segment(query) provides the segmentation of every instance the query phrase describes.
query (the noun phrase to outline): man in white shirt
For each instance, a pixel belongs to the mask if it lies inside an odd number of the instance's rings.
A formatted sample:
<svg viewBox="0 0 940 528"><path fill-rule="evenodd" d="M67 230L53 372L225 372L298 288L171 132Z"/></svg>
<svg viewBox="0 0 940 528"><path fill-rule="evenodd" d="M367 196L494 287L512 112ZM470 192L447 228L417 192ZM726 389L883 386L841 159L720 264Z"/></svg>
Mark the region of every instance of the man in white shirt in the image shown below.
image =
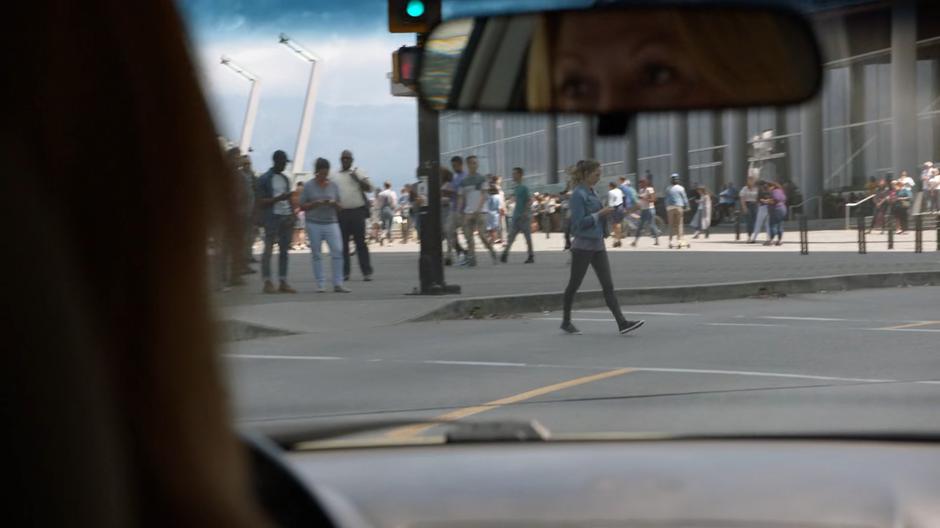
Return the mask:
<svg viewBox="0 0 940 528"><path fill-rule="evenodd" d="M926 195L928 199L928 211L936 211L940 210L940 170L934 167L931 171L931 175L927 183L927 190Z"/></svg>
<svg viewBox="0 0 940 528"><path fill-rule="evenodd" d="M902 170L898 179L902 187L906 188L909 190L913 191L915 183L913 179L908 174L907 170Z"/></svg>
<svg viewBox="0 0 940 528"><path fill-rule="evenodd" d="M489 239L486 235L483 213L485 203L488 197L486 178L478 173L478 164L476 156L468 156L466 160L469 172L462 180L458 192L458 209L463 215L463 224L464 234L467 241L466 262L469 267L476 267L474 231L478 231L484 245L490 253L494 265L499 263L498 257Z"/></svg>
<svg viewBox="0 0 940 528"><path fill-rule="evenodd" d="M390 242L392 238L391 233L394 222L393 223L394 213L398 207L398 196L392 188L392 184L389 180L384 183L384 190L379 193L377 199L376 207L379 211L379 217L382 224L382 228L385 238Z"/></svg>
<svg viewBox="0 0 940 528"><path fill-rule="evenodd" d="M608 216L608 221L610 222L614 239L613 247L621 247L622 231L622 226L624 215L623 202L624 204L624 193L615 182L610 182L608 186L609 188L607 195L607 207L614 209Z"/></svg>
<svg viewBox="0 0 940 528"><path fill-rule="evenodd" d="M345 149L340 156L341 170L330 177L331 181L335 182L339 190L340 198L340 209L338 215L340 225L344 258L344 279L348 282L351 268L351 262L348 239L352 238L355 244L361 272L365 281L371 281L373 272L368 249L365 239L365 224L369 216L368 203L364 193L371 191L372 187L370 182L363 170L353 166L353 155L351 151Z"/></svg>

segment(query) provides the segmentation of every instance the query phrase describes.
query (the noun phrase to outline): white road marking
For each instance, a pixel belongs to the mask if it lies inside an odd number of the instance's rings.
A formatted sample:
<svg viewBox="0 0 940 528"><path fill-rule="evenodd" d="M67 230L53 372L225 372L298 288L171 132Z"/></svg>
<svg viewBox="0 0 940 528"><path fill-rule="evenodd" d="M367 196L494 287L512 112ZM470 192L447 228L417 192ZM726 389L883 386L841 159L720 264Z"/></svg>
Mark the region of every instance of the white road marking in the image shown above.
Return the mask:
<svg viewBox="0 0 940 528"><path fill-rule="evenodd" d="M778 324L758 323L703 323L704 325L713 326L729 326L752 327L786 327L787 325Z"/></svg>
<svg viewBox="0 0 940 528"><path fill-rule="evenodd" d="M470 366L505 367L556 368L592 370L600 370L604 371L615 368L625 368L610 365L596 366L553 364L536 364L501 362L450 360L417 360L395 359L364 359L321 356L269 355L237 354L226 354L227 357L246 359L279 359L302 360L338 360L372 362L381 361L401 363ZM888 379L879 379L801 374L758 371L747 371L731 370L643 367L629 367L638 372L651 372L691 374L727 375L779 378L872 383L882 383L901 382L906 380ZM931 384L940 384L940 380L911 380L912 383Z"/></svg>
<svg viewBox="0 0 940 528"><path fill-rule="evenodd" d="M622 314L637 315L660 316L700 316L703 314L693 313L660 312L650 312L628 311L623 311ZM576 313L609 313L609 311L603 310L575 310Z"/></svg>
<svg viewBox="0 0 940 528"><path fill-rule="evenodd" d="M913 328L858 328L857 330L886 331L891 332L910 332L933 333L940 333L940 329Z"/></svg>
<svg viewBox="0 0 940 528"><path fill-rule="evenodd" d="M493 367L504 366L521 367L532 366L524 363L498 362L474 361L446 360L428 360L421 363L430 364L453 365L485 366L495 366Z"/></svg>
<svg viewBox="0 0 940 528"><path fill-rule="evenodd" d="M780 320L810 321L827 321L831 322L840 321L851 321L850 319L836 318L814 317L807 317L785 316L759 316L755 318L761 319Z"/></svg>
<svg viewBox="0 0 940 528"><path fill-rule="evenodd" d="M768 372L706 369L661 368L649 367L651 368L639 367L635 367L637 371L658 372L687 373L692 374L715 374L782 378L805 379L832 381L863 382L876 383L896 382L900 380L888 379L878 379L826 376Z"/></svg>
<svg viewBox="0 0 940 528"><path fill-rule="evenodd" d="M247 354L229 353L225 356L229 357L247 359L282 359L305 360L349 360L349 358L330 356L310 356L288 355Z"/></svg>

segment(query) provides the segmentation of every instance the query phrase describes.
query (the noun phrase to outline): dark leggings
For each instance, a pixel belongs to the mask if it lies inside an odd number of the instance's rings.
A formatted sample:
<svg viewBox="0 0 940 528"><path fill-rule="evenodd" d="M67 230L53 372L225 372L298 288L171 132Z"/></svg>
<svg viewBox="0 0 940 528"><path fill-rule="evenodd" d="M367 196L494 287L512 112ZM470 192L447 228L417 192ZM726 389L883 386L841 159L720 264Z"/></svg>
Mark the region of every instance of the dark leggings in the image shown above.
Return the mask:
<svg viewBox="0 0 940 528"><path fill-rule="evenodd" d="M609 263L606 251L597 251L572 249L571 271L568 285L564 293L563 304L563 313L564 321L570 321L574 297L581 284L589 266L593 266L595 272L602 287L605 302L618 323L622 323L624 319L617 299L614 290Z"/></svg>

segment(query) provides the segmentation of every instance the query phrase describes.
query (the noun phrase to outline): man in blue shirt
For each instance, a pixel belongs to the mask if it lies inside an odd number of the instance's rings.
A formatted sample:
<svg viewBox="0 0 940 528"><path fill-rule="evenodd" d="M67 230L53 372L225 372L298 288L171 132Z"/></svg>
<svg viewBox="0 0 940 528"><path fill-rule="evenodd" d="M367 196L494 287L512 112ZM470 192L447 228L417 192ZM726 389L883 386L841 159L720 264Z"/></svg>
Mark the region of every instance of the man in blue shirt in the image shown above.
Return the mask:
<svg viewBox="0 0 940 528"><path fill-rule="evenodd" d="M519 167L515 167L512 172L512 176L515 183L514 195L515 205L513 212L509 237L505 248L501 256L501 262L506 263L508 259L508 254L513 243L518 233L522 232L525 238L527 246L528 257L525 262L526 264L534 263L534 256L531 233L531 220L530 216L532 195L528 188L523 182L523 169Z"/></svg>
<svg viewBox="0 0 940 528"><path fill-rule="evenodd" d="M263 293L297 293L286 282L288 267L288 253L293 233L294 215L289 201L292 194L289 179L283 172L289 160L286 153L278 149L272 156L273 166L259 178L257 203L261 211L264 228L264 249L262 257L262 277L264 281ZM279 275L279 288L275 289L271 279L271 261L275 242L279 247L278 271Z"/></svg>
<svg viewBox="0 0 940 528"><path fill-rule="evenodd" d="M717 223L728 217L731 217L738 199L738 191L732 182L727 182L724 189L719 194L719 215Z"/></svg>
<svg viewBox="0 0 940 528"><path fill-rule="evenodd" d="M671 185L666 189L665 204L667 211L668 224L670 229L669 236L669 249L673 248L672 240L674 236L677 238L677 248L690 247L683 239L684 212L688 210L689 204L685 189L680 183L680 178L678 174L674 173L671 178Z"/></svg>

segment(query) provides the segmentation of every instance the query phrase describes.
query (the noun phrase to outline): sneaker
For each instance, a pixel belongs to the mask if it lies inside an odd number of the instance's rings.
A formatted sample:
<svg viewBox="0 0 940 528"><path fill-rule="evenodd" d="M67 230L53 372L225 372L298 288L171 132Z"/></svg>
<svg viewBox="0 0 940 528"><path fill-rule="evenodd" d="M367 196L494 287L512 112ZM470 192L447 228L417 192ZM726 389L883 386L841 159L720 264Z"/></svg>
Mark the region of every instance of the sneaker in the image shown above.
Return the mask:
<svg viewBox="0 0 940 528"><path fill-rule="evenodd" d="M327 291L325 287L326 286L318 286L317 290L316 288L316 293L324 293Z"/></svg>
<svg viewBox="0 0 940 528"><path fill-rule="evenodd" d="M534 257L535 256L531 255L524 261L524 264L531 264L535 263Z"/></svg>
<svg viewBox="0 0 940 528"><path fill-rule="evenodd" d="M272 294L277 293L277 291L275 287L271 281L269 280L265 280L264 283L263 289L263 293L268 294Z"/></svg>
<svg viewBox="0 0 940 528"><path fill-rule="evenodd" d="M336 293L351 293L351 290L350 290L342 285L335 285L333 291Z"/></svg>
<svg viewBox="0 0 940 528"><path fill-rule="evenodd" d="M634 241L630 243L630 246L633 247L637 247L637 243L638 242Z"/></svg>
<svg viewBox="0 0 940 528"><path fill-rule="evenodd" d="M287 284L287 282L282 280L280 283L278 290L279 293L286 293L290 294L297 293L296 290L291 287Z"/></svg>
<svg viewBox="0 0 940 528"><path fill-rule="evenodd" d="M570 321L566 321L562 323L560 328L566 333L570 335L582 335L581 331L574 326Z"/></svg>
<svg viewBox="0 0 940 528"><path fill-rule="evenodd" d="M618 324L620 334L624 335L632 331L637 329L642 326L646 322L643 320L636 321L624 321Z"/></svg>
<svg viewBox="0 0 940 528"><path fill-rule="evenodd" d="M500 257L500 262L505 263L509 262L508 261L508 254L504 252L503 252Z"/></svg>
<svg viewBox="0 0 940 528"><path fill-rule="evenodd" d="M367 274L369 275L364 275L364 276L363 280L366 282L370 282L373 280L371 274Z"/></svg>

